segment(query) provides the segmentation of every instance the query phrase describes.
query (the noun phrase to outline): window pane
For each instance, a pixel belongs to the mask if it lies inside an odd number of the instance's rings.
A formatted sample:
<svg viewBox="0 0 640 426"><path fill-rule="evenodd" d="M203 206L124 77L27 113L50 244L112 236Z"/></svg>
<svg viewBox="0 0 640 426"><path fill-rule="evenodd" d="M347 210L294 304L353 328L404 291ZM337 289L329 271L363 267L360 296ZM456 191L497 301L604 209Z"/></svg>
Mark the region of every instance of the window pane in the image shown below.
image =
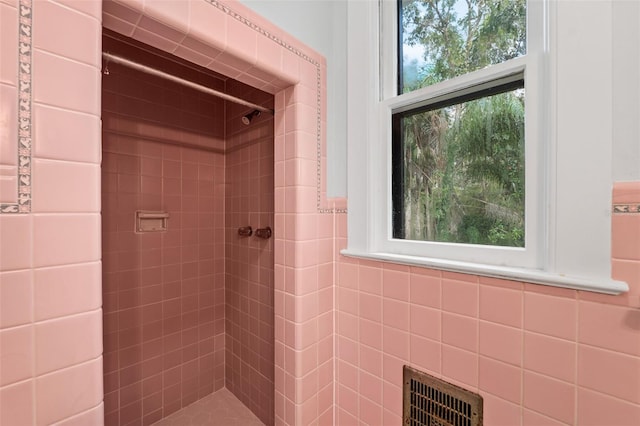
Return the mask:
<svg viewBox="0 0 640 426"><path fill-rule="evenodd" d="M393 238L413 240L524 247L525 198L524 175L524 91L521 80L514 91L513 85L499 93L467 101L453 100L454 104L436 106L430 110L412 111L393 114Z"/></svg>
<svg viewBox="0 0 640 426"><path fill-rule="evenodd" d="M400 25L399 36L399 93L404 93L517 57L526 54L526 0L399 0Z"/></svg>

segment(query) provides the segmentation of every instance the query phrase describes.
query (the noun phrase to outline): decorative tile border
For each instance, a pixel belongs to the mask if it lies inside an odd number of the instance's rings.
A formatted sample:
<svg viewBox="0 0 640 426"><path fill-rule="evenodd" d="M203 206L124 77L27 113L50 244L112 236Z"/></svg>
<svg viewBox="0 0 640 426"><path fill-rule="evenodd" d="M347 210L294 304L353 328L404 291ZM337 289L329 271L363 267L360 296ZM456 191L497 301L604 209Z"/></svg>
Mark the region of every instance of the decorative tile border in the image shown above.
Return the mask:
<svg viewBox="0 0 640 426"><path fill-rule="evenodd" d="M613 207L613 213L616 214L640 214L640 203L632 203L630 204L614 204Z"/></svg>
<svg viewBox="0 0 640 426"><path fill-rule="evenodd" d="M31 158L32 136L32 20L32 0L19 0L18 20L19 36L18 43L18 139L18 185L17 204L0 204L0 214L15 213L29 213L31 209Z"/></svg>
<svg viewBox="0 0 640 426"><path fill-rule="evenodd" d="M32 8L32 0L19 0L19 39L18 48L19 52L18 81L19 85L18 116L18 202L14 204L0 204L0 213L30 213L32 198L31 191L31 162L32 140ZM316 86L316 124L317 128L316 143L316 153L317 193L316 197L317 211L321 213L346 213L347 209L322 208L321 191L322 166L321 161L322 144L321 135L321 70L320 63L298 49L234 11L226 5L216 0L205 0L213 6L257 32L273 41L316 67L317 81Z"/></svg>
<svg viewBox="0 0 640 426"><path fill-rule="evenodd" d="M217 0L204 0L213 6L262 35L268 38L316 67L317 82L316 86L316 107L317 111L316 116L317 133L316 140L316 155L317 189L316 201L318 213L347 213L346 209L321 208L321 182L322 174L321 155L322 151L321 128L321 69L320 63L298 49L285 42L280 38L254 23Z"/></svg>

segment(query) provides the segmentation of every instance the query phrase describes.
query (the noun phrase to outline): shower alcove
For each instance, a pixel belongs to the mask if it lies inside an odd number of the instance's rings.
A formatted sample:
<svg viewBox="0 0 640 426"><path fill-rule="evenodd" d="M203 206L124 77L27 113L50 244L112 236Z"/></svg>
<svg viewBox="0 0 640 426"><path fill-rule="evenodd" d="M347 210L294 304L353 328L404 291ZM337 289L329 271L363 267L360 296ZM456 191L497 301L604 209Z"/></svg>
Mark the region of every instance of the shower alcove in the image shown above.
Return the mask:
<svg viewBox="0 0 640 426"><path fill-rule="evenodd" d="M105 59L103 67L102 102L103 139L102 186L104 356L105 425L151 424L225 386L267 425L274 424L274 282L273 240L239 236L237 229L246 226L260 227L273 226L274 189L273 116L266 112L243 122L242 118L252 112L250 107L227 101ZM274 96L106 29L103 34L103 51L249 101L272 111ZM166 230L141 231L135 212L166 215Z"/></svg>
<svg viewBox="0 0 640 426"><path fill-rule="evenodd" d="M345 237L344 228L336 228L334 212L344 212L345 200L326 200L324 168L325 155L326 65L323 57L234 0L182 0L176 1L104 0L102 18L106 46L115 39L126 40L125 50L144 42L146 48L131 59L156 68L169 67L164 71L229 92L275 110L274 116L263 113L244 126L242 118L254 110L197 94L195 102L177 105L160 94L170 86L143 75L135 82L124 82L114 108L115 132L108 133L108 113L103 118L106 137L115 137L114 152L108 152L110 142L105 143L105 157L118 156L115 166L106 157L103 201L119 208L120 197L129 210L106 219L104 228L118 233L119 225L130 235L104 235L104 246L118 249L104 253L105 287L105 421L145 425L225 385L266 424L333 424L333 299L335 232ZM139 210L169 212L168 231L161 233L133 234L133 202ZM140 291L121 287L131 278L123 271L136 261L152 275L139 273ZM273 227L273 236L268 240L238 236L238 227ZM155 311L125 307L129 302L161 297ZM172 336L157 337L161 324L147 325L147 320L162 304L162 330ZM141 152L126 151L133 146L121 141L144 133L150 136L138 142ZM196 348L207 379L194 378ZM154 344L132 344L130 340L155 334ZM185 320L209 323L184 333ZM103 62L109 73L103 82L122 69L115 64ZM195 318L194 299L196 280L198 299L204 311ZM162 370L153 380L143 380L145 369ZM135 125L123 111L138 110ZM144 362L145 352L155 350L154 362ZM103 106L114 101L105 86ZM212 123L223 114L224 131ZM120 328L131 321L140 321L140 327ZM142 100L142 88L146 87L151 100ZM160 122L144 114L160 112ZM176 155L180 155L180 183L177 173ZM127 350L109 351L125 342ZM158 294L145 287L153 281ZM203 187L213 191L200 199ZM207 335L202 342L181 345ZM163 176L165 162L172 176ZM161 201L160 207L142 204ZM115 305L119 314L108 316ZM180 343L177 327L180 308ZM210 353L201 358L200 349ZM191 364L181 367L186 358Z"/></svg>

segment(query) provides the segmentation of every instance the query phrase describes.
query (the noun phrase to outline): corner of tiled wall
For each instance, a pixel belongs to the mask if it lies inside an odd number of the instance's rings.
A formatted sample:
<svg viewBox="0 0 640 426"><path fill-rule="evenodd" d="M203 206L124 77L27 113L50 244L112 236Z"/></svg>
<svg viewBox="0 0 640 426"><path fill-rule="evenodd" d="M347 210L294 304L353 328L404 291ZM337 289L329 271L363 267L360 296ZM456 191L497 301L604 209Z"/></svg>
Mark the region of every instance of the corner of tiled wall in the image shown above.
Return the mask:
<svg viewBox="0 0 640 426"><path fill-rule="evenodd" d="M268 426L274 424L274 277L273 238L261 239L255 235L257 229L267 227L274 228L274 150L273 115L265 113L253 118L249 125L243 124L241 117L252 111L250 107L226 102L225 169L226 192L225 197L225 328L227 343L225 347L225 386ZM274 97L269 94L233 80L226 80L226 93L237 96L270 109L274 107ZM238 235L238 228L251 225L254 235L249 237Z"/></svg>

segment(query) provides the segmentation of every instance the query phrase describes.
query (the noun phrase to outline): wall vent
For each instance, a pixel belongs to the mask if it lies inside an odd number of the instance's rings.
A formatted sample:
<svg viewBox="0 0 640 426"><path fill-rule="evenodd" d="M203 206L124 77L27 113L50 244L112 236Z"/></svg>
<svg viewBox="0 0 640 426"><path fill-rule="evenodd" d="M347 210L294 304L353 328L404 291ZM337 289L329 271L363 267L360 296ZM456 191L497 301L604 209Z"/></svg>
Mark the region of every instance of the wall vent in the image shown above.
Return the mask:
<svg viewBox="0 0 640 426"><path fill-rule="evenodd" d="M404 384L403 389L403 424L410 426L483 426L483 401L481 396L405 365L403 369Z"/></svg>

